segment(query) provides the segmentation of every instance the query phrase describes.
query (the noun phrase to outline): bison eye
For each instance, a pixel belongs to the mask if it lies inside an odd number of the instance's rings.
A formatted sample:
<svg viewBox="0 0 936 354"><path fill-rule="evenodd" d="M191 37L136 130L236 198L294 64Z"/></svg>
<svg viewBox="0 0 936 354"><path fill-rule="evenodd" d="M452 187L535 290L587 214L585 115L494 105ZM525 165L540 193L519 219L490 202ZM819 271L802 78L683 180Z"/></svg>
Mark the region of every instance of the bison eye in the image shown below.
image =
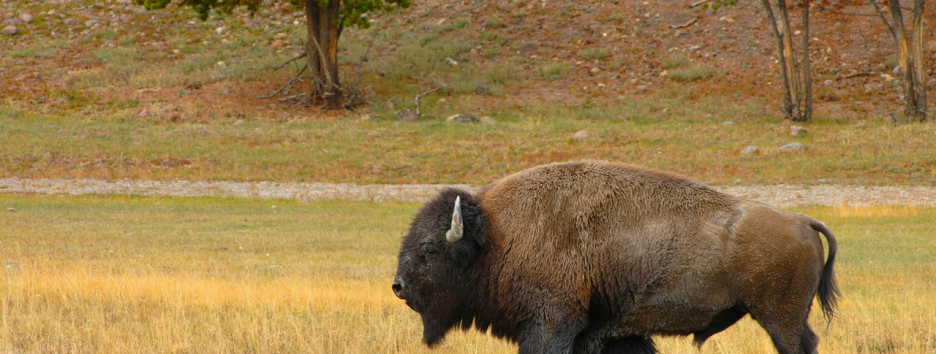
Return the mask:
<svg viewBox="0 0 936 354"><path fill-rule="evenodd" d="M436 248L433 245L429 244L423 244L422 249L425 254L430 255L435 255L437 252Z"/></svg>

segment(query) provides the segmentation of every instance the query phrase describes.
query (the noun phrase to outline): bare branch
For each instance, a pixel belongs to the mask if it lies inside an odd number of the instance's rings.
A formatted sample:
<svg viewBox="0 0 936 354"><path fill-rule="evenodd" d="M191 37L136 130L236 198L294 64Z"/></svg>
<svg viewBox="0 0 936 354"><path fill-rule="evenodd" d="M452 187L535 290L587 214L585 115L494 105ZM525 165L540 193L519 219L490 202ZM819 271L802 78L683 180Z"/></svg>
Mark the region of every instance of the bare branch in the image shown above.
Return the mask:
<svg viewBox="0 0 936 354"><path fill-rule="evenodd" d="M419 102L421 98L434 92L440 89L437 87L417 95L415 99L416 107L416 113L417 117L421 116L420 108L420 104Z"/></svg>
<svg viewBox="0 0 936 354"><path fill-rule="evenodd" d="M679 29L688 27L692 25L698 21L698 17L697 17L693 19L684 24L680 25L670 25L669 27L672 29Z"/></svg>
<svg viewBox="0 0 936 354"><path fill-rule="evenodd" d="M863 76L871 76L880 75L880 73L878 72L857 72L859 73L848 74L850 75L839 76L834 79L836 80L840 80Z"/></svg>
<svg viewBox="0 0 936 354"><path fill-rule="evenodd" d="M377 35L376 29L367 48L362 56L357 68L356 74L354 82L352 86L355 87L359 84L362 71L363 64L366 59L369 52L375 40Z"/></svg>
<svg viewBox="0 0 936 354"><path fill-rule="evenodd" d="M256 70L263 70L272 69L275 71L284 67L290 63L297 60L307 56L307 53L302 53L286 61L280 65L278 66L271 66L263 68L251 68L249 69Z"/></svg>

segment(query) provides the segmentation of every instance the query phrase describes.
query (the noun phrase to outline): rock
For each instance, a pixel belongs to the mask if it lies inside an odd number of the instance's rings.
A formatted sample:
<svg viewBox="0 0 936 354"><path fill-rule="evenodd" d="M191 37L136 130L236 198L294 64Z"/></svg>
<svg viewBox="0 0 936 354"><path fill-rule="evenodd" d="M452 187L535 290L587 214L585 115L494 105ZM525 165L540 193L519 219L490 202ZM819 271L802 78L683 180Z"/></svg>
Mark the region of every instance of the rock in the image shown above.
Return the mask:
<svg viewBox="0 0 936 354"><path fill-rule="evenodd" d="M459 64L458 62L451 58L445 58L445 61L450 65L454 66L458 66Z"/></svg>
<svg viewBox="0 0 936 354"><path fill-rule="evenodd" d="M19 19L26 23L31 23L34 18L34 16L33 15L29 13L24 12L20 14Z"/></svg>
<svg viewBox="0 0 936 354"><path fill-rule="evenodd" d="M690 52L695 52L701 49L701 46L695 45L694 46L690 46L689 49Z"/></svg>
<svg viewBox="0 0 936 354"><path fill-rule="evenodd" d="M407 122L415 121L419 119L419 116L413 111L407 108L399 112L394 118L394 120L397 120Z"/></svg>
<svg viewBox="0 0 936 354"><path fill-rule="evenodd" d="M18 28L14 26L7 26L0 30L1 34L12 36L18 34L19 32Z"/></svg>
<svg viewBox="0 0 936 354"><path fill-rule="evenodd" d="M465 114L458 113L451 116L446 119L446 122L480 122L480 119L474 116Z"/></svg>
<svg viewBox="0 0 936 354"><path fill-rule="evenodd" d="M585 140L589 137L588 133L584 130L580 130L572 135L570 139L574 142L580 142Z"/></svg>
<svg viewBox="0 0 936 354"><path fill-rule="evenodd" d="M2 26L17 26L25 24L20 19L12 18L6 20L2 22Z"/></svg>
<svg viewBox="0 0 936 354"><path fill-rule="evenodd" d="M640 85L636 87L637 92L644 92L648 90L648 87L644 85Z"/></svg>
<svg viewBox="0 0 936 354"><path fill-rule="evenodd" d="M496 122L492 117L488 116L484 116L480 118L481 122L485 124L495 124Z"/></svg>
<svg viewBox="0 0 936 354"><path fill-rule="evenodd" d="M901 66L897 65L899 66L894 67L892 71L892 74L895 76L902 76L903 71Z"/></svg>
<svg viewBox="0 0 936 354"><path fill-rule="evenodd" d="M12 212L10 213L16 212L16 209L11 207L12 208L8 208L8 212Z"/></svg>
<svg viewBox="0 0 936 354"><path fill-rule="evenodd" d="M238 120L233 123L233 125L237 126L241 125L245 123L245 121L241 119L242 120Z"/></svg>
<svg viewBox="0 0 936 354"><path fill-rule="evenodd" d="M78 22L78 20L73 18L69 18L64 21L65 25L70 27L75 26Z"/></svg>
<svg viewBox="0 0 936 354"><path fill-rule="evenodd" d="M389 101L386 101L382 104L384 109L391 111L395 110L395 105L392 101L388 100Z"/></svg>
<svg viewBox="0 0 936 354"><path fill-rule="evenodd" d="M808 131L804 128L800 126L795 125L791 125L793 126L790 126L790 136L796 137L799 136L805 135Z"/></svg>
<svg viewBox="0 0 936 354"><path fill-rule="evenodd" d="M725 126L735 125L735 122L731 121L725 121L721 124Z"/></svg>
<svg viewBox="0 0 936 354"><path fill-rule="evenodd" d="M144 118L148 116L149 114L148 110L147 109L143 109L138 115L140 118Z"/></svg>
<svg viewBox="0 0 936 354"><path fill-rule="evenodd" d="M358 116L357 120L362 121L375 121L377 118L377 116L373 113L368 112L370 113L365 113L359 116Z"/></svg>
<svg viewBox="0 0 936 354"><path fill-rule="evenodd" d="M599 74L601 71L601 69L597 67L594 67L590 69L590 74L593 75Z"/></svg>
<svg viewBox="0 0 936 354"><path fill-rule="evenodd" d="M536 44L529 42L523 42L518 48L518 54L523 55L527 55L535 51L539 48Z"/></svg>
<svg viewBox="0 0 936 354"><path fill-rule="evenodd" d="M746 155L759 154L759 152L760 152L758 147L751 145L753 146L748 146L740 150L739 154L742 155Z"/></svg>
<svg viewBox="0 0 936 354"><path fill-rule="evenodd" d="M800 143L789 143L791 144L787 144L780 147L780 150L786 152L796 152L801 151L805 149L804 145Z"/></svg>

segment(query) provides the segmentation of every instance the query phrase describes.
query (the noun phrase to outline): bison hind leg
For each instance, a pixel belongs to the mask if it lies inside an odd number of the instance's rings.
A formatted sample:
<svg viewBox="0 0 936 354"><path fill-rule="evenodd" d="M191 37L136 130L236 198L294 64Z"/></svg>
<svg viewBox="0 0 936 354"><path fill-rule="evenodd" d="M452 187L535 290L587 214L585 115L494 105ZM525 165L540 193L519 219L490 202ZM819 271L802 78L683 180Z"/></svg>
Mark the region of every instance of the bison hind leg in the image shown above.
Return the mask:
<svg viewBox="0 0 936 354"><path fill-rule="evenodd" d="M657 353L654 342L651 338L639 336L629 337L617 338L608 342L604 347L601 353L604 354L655 354Z"/></svg>
<svg viewBox="0 0 936 354"><path fill-rule="evenodd" d="M747 314L747 311L738 306L734 306L719 313L713 317L712 321L708 326L701 330L693 333L693 342L695 346L701 350L701 348L705 341L712 336L730 327Z"/></svg>

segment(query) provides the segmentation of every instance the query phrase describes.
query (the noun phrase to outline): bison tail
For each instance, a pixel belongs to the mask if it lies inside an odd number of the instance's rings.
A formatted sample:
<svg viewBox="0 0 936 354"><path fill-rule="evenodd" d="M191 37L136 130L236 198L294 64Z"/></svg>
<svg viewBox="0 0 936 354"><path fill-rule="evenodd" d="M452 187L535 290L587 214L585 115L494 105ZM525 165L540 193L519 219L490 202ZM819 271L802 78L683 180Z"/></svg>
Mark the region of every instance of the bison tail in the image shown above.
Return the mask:
<svg viewBox="0 0 936 354"><path fill-rule="evenodd" d="M841 294L836 283L833 267L835 257L837 250L837 244L832 233L825 225L817 221L813 220L809 223L813 229L823 234L827 241L829 249L827 259L824 266L817 292L822 310L827 320L831 322L837 307L837 301Z"/></svg>

